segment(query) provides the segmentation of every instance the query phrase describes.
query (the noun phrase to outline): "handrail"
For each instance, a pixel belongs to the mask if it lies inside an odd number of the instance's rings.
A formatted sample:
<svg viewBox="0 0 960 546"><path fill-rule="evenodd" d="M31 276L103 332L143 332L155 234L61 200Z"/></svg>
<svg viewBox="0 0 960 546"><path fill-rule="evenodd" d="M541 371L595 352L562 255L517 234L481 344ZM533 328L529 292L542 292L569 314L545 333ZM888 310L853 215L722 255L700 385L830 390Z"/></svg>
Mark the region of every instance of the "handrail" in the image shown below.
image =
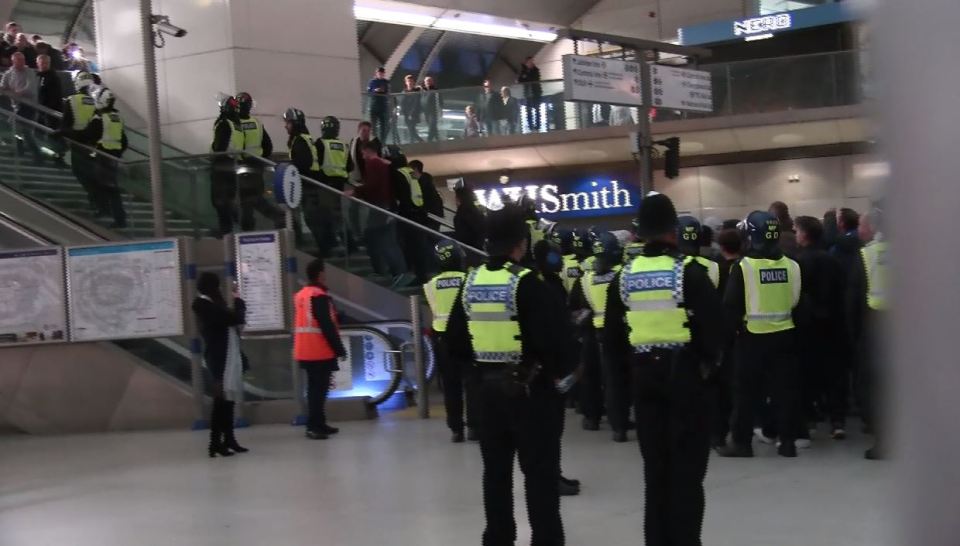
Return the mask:
<svg viewBox="0 0 960 546"><path fill-rule="evenodd" d="M10 118L16 118L16 121L10 121L14 124L26 124L51 135L57 131L33 120L28 119L21 116L14 111L9 110ZM122 163L121 159L90 146L79 142L66 136L62 136L63 139L69 142L73 145L97 155L118 163Z"/></svg>

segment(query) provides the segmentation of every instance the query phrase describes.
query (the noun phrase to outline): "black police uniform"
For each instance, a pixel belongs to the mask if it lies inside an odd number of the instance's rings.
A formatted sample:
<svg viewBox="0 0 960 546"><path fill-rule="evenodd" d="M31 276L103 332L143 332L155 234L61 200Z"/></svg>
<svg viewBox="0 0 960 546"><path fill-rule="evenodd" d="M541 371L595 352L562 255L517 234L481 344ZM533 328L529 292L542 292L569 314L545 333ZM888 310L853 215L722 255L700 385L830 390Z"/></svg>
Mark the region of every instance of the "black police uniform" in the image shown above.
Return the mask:
<svg viewBox="0 0 960 546"><path fill-rule="evenodd" d="M237 198L237 187L236 164L233 158L223 155L213 157L211 168L211 201L218 218L218 231L221 236L233 232L233 226L237 218L236 202ZM239 122L236 116L221 114L215 122L214 131L214 138L211 148L213 152L224 152L228 149L232 135L230 121L237 127Z"/></svg>
<svg viewBox="0 0 960 546"><path fill-rule="evenodd" d="M323 193L329 193L311 183L304 183L301 209L305 222L313 237L318 250L318 256L324 257L329 255L336 241L335 233L336 229L327 210L323 205ZM309 178L317 180L321 173L317 170L313 170L314 158L307 141L311 140L311 136L307 131L294 132L288 140L291 162L299 171Z"/></svg>
<svg viewBox="0 0 960 546"><path fill-rule="evenodd" d="M620 343L621 350L630 354L638 438L644 462L645 490L645 537L647 546L700 546L705 500L703 485L710 451L709 395L708 376L716 366L723 338L723 312L720 299L704 268L695 262L684 267L683 304L688 311L691 342L679 349L655 349L648 353L637 354L629 345L629 330L626 323L626 308L620 296L620 275L609 286L605 325L607 339ZM675 246L661 242L649 242L644 249L644 256L681 256Z"/></svg>
<svg viewBox="0 0 960 546"><path fill-rule="evenodd" d="M245 231L250 231L256 228L254 210L267 217L278 228L282 228L284 218L281 210L265 198L264 164L254 159L245 156L240 160L244 168L238 176L240 207L240 220L241 228ZM269 158L273 152L273 146L272 141L267 131L262 129L262 158ZM245 118L239 118L239 128L243 131L244 124L255 119L249 116Z"/></svg>
<svg viewBox="0 0 960 546"><path fill-rule="evenodd" d="M557 417L562 407L562 400L554 382L566 375L554 334L563 327L559 323L560 317L542 303L550 299L546 285L534 274L527 274L517 284L517 318L520 327L523 351L521 366L527 368L538 365L542 368L526 391L514 389L503 368L490 365L478 366L480 380L479 395L481 453L484 461L483 488L487 526L483 536L483 546L513 545L516 540L513 495L513 459L517 456L526 481L526 496L529 518L533 533L532 544L540 546L563 546L564 538L561 518L557 471L560 454L560 421ZM450 317L447 334L451 351L464 358L474 358L467 326L467 317L459 297ZM491 270L515 266L505 257L491 257L488 266Z"/></svg>
<svg viewBox="0 0 960 546"><path fill-rule="evenodd" d="M579 408L583 416L583 428L589 430L598 430L598 425L604 411L604 391L603 387L604 379L602 372L598 333L591 320L591 310L586 300L582 283L585 277L581 275L575 282L570 295L570 309L578 329L580 340L580 361L582 368L582 372L577 388Z"/></svg>

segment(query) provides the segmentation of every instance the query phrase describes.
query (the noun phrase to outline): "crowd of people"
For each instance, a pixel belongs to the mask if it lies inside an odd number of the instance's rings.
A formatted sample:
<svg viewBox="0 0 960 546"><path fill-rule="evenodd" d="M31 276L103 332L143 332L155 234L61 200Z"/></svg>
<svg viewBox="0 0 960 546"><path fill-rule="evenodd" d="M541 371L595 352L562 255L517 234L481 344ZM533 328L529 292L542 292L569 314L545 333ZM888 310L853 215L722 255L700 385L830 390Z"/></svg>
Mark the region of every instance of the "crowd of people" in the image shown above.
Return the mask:
<svg viewBox="0 0 960 546"><path fill-rule="evenodd" d="M38 58L42 55L46 55L53 70L97 72L97 68L94 62L86 58L83 48L74 42L64 43L60 49L55 48L39 34L30 35L24 32L18 22L10 21L4 26L4 33L0 42L0 69L4 69L13 65L13 54L19 52L23 54L28 67L38 69Z"/></svg>
<svg viewBox="0 0 960 546"><path fill-rule="evenodd" d="M484 464L484 501L487 519L484 544L510 544L515 537L510 479L514 454L519 454L535 544L564 544L557 497L579 493L579 482L563 477L559 460L565 397L579 410L584 430L598 431L605 416L615 442L627 442L629 431L635 429L644 462L646 489L646 544L699 544L704 510L703 482L711 447L722 457L754 457L754 441L775 445L778 455L792 459L815 440L844 441L853 410L876 441L864 458L884 458L884 426L878 409L883 390L873 339L886 309L886 243L880 204L862 216L849 208L828 211L823 218L791 217L787 205L779 201L742 219L703 225L693 216L678 216L668 197L653 192L642 200L631 231L610 232L568 228L537 220L535 204L524 197L496 212L478 209L468 188L458 188L457 239L435 247L442 271L423 287L434 316L432 327L444 386L447 422L456 443L479 438ZM490 256L485 262L471 262L459 246L484 244Z"/></svg>

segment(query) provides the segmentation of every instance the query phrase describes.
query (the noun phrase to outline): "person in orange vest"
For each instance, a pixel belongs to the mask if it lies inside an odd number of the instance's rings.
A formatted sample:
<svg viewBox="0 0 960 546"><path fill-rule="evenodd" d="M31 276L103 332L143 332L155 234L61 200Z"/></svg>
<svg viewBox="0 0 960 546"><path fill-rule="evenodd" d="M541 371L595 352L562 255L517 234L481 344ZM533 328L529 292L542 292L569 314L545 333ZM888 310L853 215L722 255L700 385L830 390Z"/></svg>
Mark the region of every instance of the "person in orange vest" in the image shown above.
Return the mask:
<svg viewBox="0 0 960 546"><path fill-rule="evenodd" d="M341 340L335 306L325 286L325 266L321 258L308 263L306 271L308 284L295 295L294 358L307 375L308 416L306 437L315 440L323 440L340 431L326 422L325 405L333 372L339 370L338 360L346 357L346 352Z"/></svg>

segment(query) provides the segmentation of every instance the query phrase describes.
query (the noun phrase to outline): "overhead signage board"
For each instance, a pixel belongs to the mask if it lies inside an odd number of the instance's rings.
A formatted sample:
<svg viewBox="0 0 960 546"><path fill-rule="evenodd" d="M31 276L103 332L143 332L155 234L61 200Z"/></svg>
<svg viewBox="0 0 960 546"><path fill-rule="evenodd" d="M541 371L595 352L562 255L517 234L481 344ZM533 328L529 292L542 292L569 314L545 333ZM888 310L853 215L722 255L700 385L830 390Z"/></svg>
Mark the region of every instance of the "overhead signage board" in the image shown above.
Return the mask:
<svg viewBox="0 0 960 546"><path fill-rule="evenodd" d="M563 55L564 99L570 101L632 106L642 106L640 63L635 62L574 55Z"/></svg>
<svg viewBox="0 0 960 546"><path fill-rule="evenodd" d="M859 19L847 2L836 2L813 7L777 13L765 14L741 19L716 21L679 29L679 37L681 45L701 45L735 41L750 41L763 38L768 38L782 32L853 21Z"/></svg>
<svg viewBox="0 0 960 546"><path fill-rule="evenodd" d="M237 274L240 295L246 304L246 319L244 332L258 332L284 330L286 326L284 311L282 256L278 231L247 233L235 235L235 247Z"/></svg>
<svg viewBox="0 0 960 546"><path fill-rule="evenodd" d="M23 249L0 252L0 345L21 345L67 341L67 321L65 284L62 249L58 247Z"/></svg>
<svg viewBox="0 0 960 546"><path fill-rule="evenodd" d="M551 180L519 182L511 182L505 185L489 185L485 187L475 186L474 192L480 205L495 211L508 202L515 202L525 195L532 199L537 205L537 216L552 220L575 218L585 218L634 214L640 201L640 189L626 178L614 174L610 175L571 177Z"/></svg>
<svg viewBox="0 0 960 546"><path fill-rule="evenodd" d="M66 249L66 265L71 341L85 341L168 337L184 335L180 248L176 239L164 240L71 247Z"/></svg>
<svg viewBox="0 0 960 546"><path fill-rule="evenodd" d="M678 68L659 65L652 65L651 70L651 81L652 103L654 107L700 112L713 112L712 80L711 73L706 71Z"/></svg>

